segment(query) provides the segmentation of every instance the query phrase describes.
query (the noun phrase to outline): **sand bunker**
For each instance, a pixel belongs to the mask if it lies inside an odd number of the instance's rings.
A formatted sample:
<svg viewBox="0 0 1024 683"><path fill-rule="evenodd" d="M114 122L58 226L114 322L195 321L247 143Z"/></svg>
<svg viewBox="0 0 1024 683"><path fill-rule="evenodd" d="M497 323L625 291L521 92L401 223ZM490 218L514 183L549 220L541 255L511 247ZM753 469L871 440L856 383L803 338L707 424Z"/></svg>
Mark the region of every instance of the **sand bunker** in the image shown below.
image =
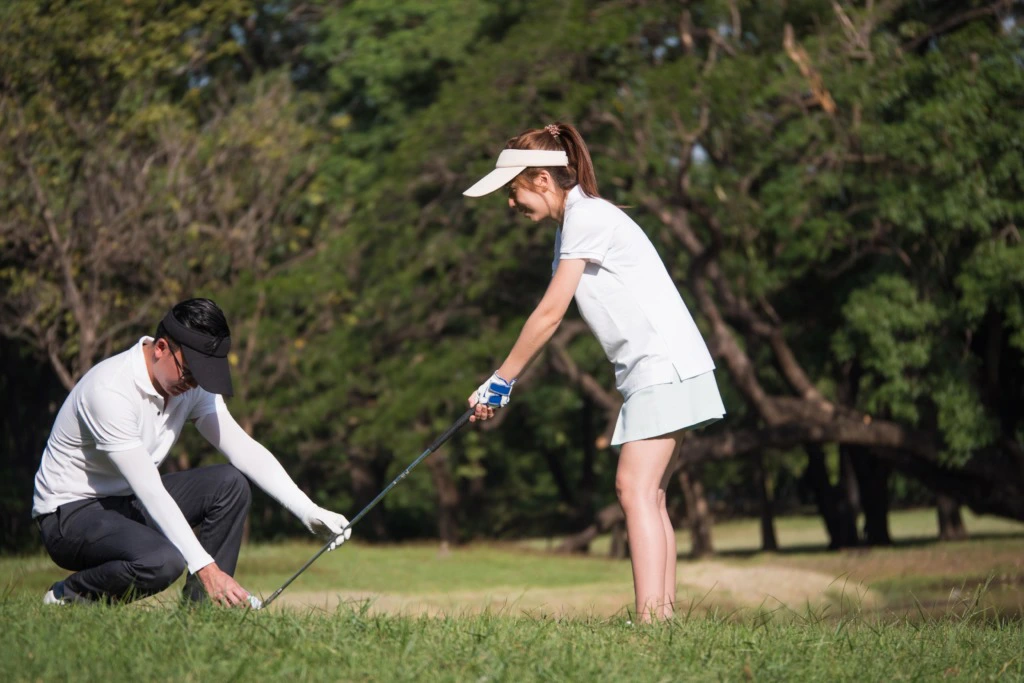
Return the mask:
<svg viewBox="0 0 1024 683"><path fill-rule="evenodd" d="M408 594L343 591L303 592L284 593L274 607L333 611L343 604L358 608L365 606L371 614L378 613L439 616L473 614L485 611L513 616L611 616L624 613L633 603L632 584L619 582L586 584L560 588L519 586L501 586L482 590ZM837 614L840 607L876 608L882 604L881 597L866 588L820 572L762 564L746 567L711 561L681 563L678 572L677 611L687 612L690 608L702 613L714 609L729 611L740 609L790 610L805 615L809 604L816 613L826 606Z"/></svg>

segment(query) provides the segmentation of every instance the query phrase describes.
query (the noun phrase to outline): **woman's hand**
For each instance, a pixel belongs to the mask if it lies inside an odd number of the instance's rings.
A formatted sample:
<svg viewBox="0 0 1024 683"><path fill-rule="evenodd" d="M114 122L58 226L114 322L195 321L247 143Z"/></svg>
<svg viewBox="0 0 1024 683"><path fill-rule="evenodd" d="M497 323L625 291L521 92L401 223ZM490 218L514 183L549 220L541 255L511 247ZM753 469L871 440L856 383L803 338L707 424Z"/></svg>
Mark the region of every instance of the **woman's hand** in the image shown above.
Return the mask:
<svg viewBox="0 0 1024 683"><path fill-rule="evenodd" d="M516 380L507 381L495 372L468 398L469 407L475 408L475 414L469 420L471 421L492 419L495 409L506 406L510 401L511 392Z"/></svg>
<svg viewBox="0 0 1024 683"><path fill-rule="evenodd" d="M480 403L476 392L473 392L468 399L468 404L470 408L475 408L475 412L473 416L470 417L470 422L474 422L478 420L484 421L493 417L494 415L494 409L491 407L484 404Z"/></svg>

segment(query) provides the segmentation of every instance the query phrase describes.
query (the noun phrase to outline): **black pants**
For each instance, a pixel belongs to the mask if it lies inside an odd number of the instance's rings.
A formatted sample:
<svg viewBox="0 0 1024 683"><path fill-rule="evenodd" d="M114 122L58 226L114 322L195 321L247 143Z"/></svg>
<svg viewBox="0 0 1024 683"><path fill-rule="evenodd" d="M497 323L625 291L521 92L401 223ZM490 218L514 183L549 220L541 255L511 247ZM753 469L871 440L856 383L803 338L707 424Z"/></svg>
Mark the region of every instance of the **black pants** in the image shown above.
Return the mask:
<svg viewBox="0 0 1024 683"><path fill-rule="evenodd" d="M42 538L48 553L59 566L75 572L64 581L66 597L74 599L128 601L163 591L178 579L187 566L182 554L159 530L152 518L135 496L120 496L70 502L38 520ZM198 540L223 572L234 575L244 526L251 499L248 480L232 465L217 465L162 476L163 484L192 527L198 527ZM206 598L205 592L197 578L190 574L183 589L185 598L198 601Z"/></svg>

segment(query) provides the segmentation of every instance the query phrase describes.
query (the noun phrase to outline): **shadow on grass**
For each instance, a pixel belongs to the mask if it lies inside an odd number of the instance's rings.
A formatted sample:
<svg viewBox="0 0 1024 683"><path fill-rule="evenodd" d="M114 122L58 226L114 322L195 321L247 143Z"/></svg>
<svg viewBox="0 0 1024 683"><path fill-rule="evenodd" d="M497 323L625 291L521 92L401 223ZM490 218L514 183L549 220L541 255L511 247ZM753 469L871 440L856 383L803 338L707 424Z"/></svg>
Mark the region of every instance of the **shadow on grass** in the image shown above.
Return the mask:
<svg viewBox="0 0 1024 683"><path fill-rule="evenodd" d="M1017 540L1024 539L1024 532L1011 532L1009 533L983 533L973 534L967 539L951 541L944 541L934 537L918 537L898 539L887 545L862 545L843 548L832 548L819 544L797 544L771 551L766 551L760 548L734 548L717 551L704 559L713 557L726 558L747 558L759 555L769 555L828 554L840 552L863 552L875 549L899 549L936 546L942 544L959 544L990 540ZM689 553L678 553L678 559L697 559Z"/></svg>

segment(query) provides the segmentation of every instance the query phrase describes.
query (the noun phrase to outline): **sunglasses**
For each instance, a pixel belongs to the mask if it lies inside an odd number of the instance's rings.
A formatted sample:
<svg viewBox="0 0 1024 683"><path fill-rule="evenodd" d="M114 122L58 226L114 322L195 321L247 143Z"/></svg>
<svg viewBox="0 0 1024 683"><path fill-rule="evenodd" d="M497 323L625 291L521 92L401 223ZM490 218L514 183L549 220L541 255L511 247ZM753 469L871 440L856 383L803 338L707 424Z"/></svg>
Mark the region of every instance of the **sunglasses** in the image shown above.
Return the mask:
<svg viewBox="0 0 1024 683"><path fill-rule="evenodd" d="M169 349L171 351L170 355L177 369L180 379L185 383L191 386L196 386L196 381L190 370L186 367L185 367L178 361L174 351Z"/></svg>

